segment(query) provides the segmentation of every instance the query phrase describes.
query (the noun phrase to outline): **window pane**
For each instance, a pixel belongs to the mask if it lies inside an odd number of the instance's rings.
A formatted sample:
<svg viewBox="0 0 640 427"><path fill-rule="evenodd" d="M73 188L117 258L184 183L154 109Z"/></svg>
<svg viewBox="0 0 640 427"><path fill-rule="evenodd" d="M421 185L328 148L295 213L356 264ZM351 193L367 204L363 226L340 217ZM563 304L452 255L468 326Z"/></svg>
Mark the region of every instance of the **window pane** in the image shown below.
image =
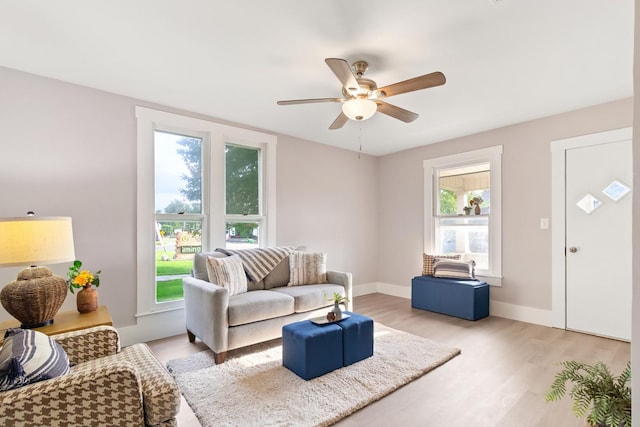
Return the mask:
<svg viewBox="0 0 640 427"><path fill-rule="evenodd" d="M154 131L155 195L155 209L157 213L201 213L202 209L201 197L202 179L202 139L158 131Z"/></svg>
<svg viewBox="0 0 640 427"><path fill-rule="evenodd" d="M438 183L439 198L438 202L437 215L444 216L467 214L472 214L476 213L475 204L479 202L481 214L489 214L490 200L490 167L489 163L484 163L480 164L438 171Z"/></svg>
<svg viewBox="0 0 640 427"><path fill-rule="evenodd" d="M190 274L193 264L194 255L202 251L202 220L181 221L160 220L156 222L156 303L183 299L182 278Z"/></svg>
<svg viewBox="0 0 640 427"><path fill-rule="evenodd" d="M455 192L445 189L441 188L440 191L440 202L439 200L440 211L439 215L456 215L458 211L457 206L457 195Z"/></svg>
<svg viewBox="0 0 640 427"><path fill-rule="evenodd" d="M226 145L225 149L226 167L226 213L229 215L260 215L259 198L259 150L255 148L242 147L231 145Z"/></svg>
<svg viewBox="0 0 640 427"><path fill-rule="evenodd" d="M472 217L464 217L442 218L436 219L436 238L439 243L438 247L439 253L457 253L462 255L462 259L467 261L473 259L476 263L476 269L487 270L489 267L488 259L489 249L488 217Z"/></svg>
<svg viewBox="0 0 640 427"><path fill-rule="evenodd" d="M226 222L226 249L239 249L256 248L260 247L259 242L259 222Z"/></svg>

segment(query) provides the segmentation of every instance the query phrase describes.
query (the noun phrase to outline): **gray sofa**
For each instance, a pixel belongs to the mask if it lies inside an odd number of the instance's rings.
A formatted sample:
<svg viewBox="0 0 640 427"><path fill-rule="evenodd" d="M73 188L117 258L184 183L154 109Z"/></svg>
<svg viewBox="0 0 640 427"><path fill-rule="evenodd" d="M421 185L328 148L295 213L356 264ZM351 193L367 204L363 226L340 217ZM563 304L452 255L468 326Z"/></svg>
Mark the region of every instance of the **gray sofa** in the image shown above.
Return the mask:
<svg viewBox="0 0 640 427"><path fill-rule="evenodd" d="M297 286L287 286L289 279L289 258L285 257L260 283L248 282L248 292L230 296L228 290L209 281L206 266L206 256L223 257L227 256L218 252L195 254L192 276L183 279L184 296L187 334L190 342L194 342L197 336L215 353L215 363L224 363L227 351L281 337L283 326L293 322L326 315L333 303L327 300L335 291L346 297L348 301L345 305L346 310L352 310L352 278L351 273L327 271L328 283Z"/></svg>

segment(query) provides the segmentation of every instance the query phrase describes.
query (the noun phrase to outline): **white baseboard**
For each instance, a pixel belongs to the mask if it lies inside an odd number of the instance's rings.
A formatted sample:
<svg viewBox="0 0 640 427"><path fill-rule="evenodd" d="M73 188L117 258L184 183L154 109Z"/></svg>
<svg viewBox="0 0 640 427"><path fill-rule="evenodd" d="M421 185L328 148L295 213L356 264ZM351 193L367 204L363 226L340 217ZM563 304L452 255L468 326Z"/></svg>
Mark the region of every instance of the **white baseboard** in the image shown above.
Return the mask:
<svg viewBox="0 0 640 427"><path fill-rule="evenodd" d="M186 341L185 317L184 308L175 310L163 312L155 314L137 317L137 323L134 325L118 328L122 346L127 346L135 343L152 341L158 339L165 338L181 334L185 334Z"/></svg>
<svg viewBox="0 0 640 427"><path fill-rule="evenodd" d="M544 326L552 327L552 311L531 307L511 304L492 300L490 303L490 315L536 324Z"/></svg>
<svg viewBox="0 0 640 427"><path fill-rule="evenodd" d="M389 295L410 299L411 297L411 289L405 286L402 286L385 283L375 282L370 283L362 284L354 286L353 293L354 296L360 296L369 294L374 293L383 293Z"/></svg>
<svg viewBox="0 0 640 427"><path fill-rule="evenodd" d="M354 285L353 288L353 296L355 297L374 293L378 292L378 283L374 282L370 283L365 283L367 284Z"/></svg>
<svg viewBox="0 0 640 427"><path fill-rule="evenodd" d="M552 311L531 307L512 304L491 300L490 303L490 315L545 326L552 327ZM353 296L359 296L378 292L389 295L410 299L411 297L411 288L407 286L402 286L385 283L373 282L354 286Z"/></svg>

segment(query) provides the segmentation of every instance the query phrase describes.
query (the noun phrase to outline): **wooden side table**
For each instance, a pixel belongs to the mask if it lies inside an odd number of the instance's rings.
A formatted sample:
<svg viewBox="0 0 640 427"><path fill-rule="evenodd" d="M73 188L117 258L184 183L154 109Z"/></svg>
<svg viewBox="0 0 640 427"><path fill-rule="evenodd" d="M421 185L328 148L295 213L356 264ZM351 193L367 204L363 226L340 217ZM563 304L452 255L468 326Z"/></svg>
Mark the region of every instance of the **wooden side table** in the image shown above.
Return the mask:
<svg viewBox="0 0 640 427"><path fill-rule="evenodd" d="M50 325L32 329L50 335L64 333L102 325L112 326L112 319L106 306L99 306L96 311L82 314L75 310L63 311L59 312L54 318L54 322ZM0 342L3 342L4 331L10 328L20 328L20 322L15 319L10 319L0 323Z"/></svg>

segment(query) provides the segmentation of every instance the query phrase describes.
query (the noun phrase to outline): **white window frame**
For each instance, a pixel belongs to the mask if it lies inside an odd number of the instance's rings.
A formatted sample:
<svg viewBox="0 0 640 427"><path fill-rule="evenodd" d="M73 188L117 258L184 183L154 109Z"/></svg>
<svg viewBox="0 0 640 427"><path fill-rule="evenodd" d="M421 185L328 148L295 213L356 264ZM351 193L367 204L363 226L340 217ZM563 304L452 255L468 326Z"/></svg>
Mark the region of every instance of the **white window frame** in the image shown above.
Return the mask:
<svg viewBox="0 0 640 427"><path fill-rule="evenodd" d="M435 221L437 215L438 197L435 190L439 188L436 182L439 170L457 168L482 163L490 163L491 207L489 216L489 269L487 273L476 275L481 279L494 286L501 286L502 278L502 253L501 186L501 167L502 145L491 147L442 157L424 160L424 252L430 254L436 253L436 238Z"/></svg>
<svg viewBox="0 0 640 427"><path fill-rule="evenodd" d="M234 145L255 148L259 149L258 164L259 172L258 176L259 180L258 186L262 189L259 192L259 213L256 215L250 214L246 215L236 214L227 214L226 207L226 192L224 197L225 204L224 208L225 218L225 222L233 222L237 223L242 222L255 222L259 224L259 229L258 241L260 245L264 247L263 240L267 238L268 233L264 229L267 222L267 217L265 213L264 193L265 195L267 188L265 184L263 165L264 153L263 144L257 144L251 141L226 140L224 145ZM226 181L226 172L225 174L225 183Z"/></svg>
<svg viewBox="0 0 640 427"><path fill-rule="evenodd" d="M137 317L169 311L184 309L184 300L156 303L155 298L155 255L154 248L150 243L155 239L155 211L154 130L170 131L180 134L202 137L206 147L202 153L208 157L203 160L203 189L209 186L208 194L202 196L204 220L203 225L203 240L208 242L208 247L202 247L204 251L226 246L225 223L226 219L225 202L225 145L229 143L260 148L263 170L261 175L262 197L262 223L260 241L261 246L275 246L276 226L276 152L277 136L186 116L137 106L135 110L137 122L137 304ZM211 166L204 171L206 162Z"/></svg>

